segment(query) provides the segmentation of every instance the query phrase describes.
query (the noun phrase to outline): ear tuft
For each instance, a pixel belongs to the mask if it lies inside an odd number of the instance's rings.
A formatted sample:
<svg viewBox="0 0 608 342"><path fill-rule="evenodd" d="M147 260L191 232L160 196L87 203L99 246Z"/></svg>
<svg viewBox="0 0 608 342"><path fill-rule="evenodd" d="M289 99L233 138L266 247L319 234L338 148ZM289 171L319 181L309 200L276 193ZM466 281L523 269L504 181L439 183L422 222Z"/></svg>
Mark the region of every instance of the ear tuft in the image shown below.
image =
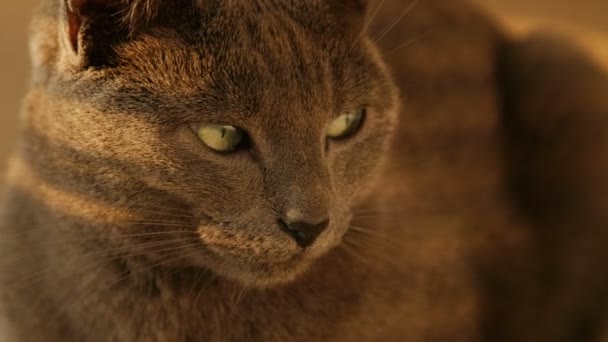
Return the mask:
<svg viewBox="0 0 608 342"><path fill-rule="evenodd" d="M120 12L122 24L128 27L130 35L133 35L142 28L146 26L157 17L162 7L166 0L120 0L123 4L123 10Z"/></svg>

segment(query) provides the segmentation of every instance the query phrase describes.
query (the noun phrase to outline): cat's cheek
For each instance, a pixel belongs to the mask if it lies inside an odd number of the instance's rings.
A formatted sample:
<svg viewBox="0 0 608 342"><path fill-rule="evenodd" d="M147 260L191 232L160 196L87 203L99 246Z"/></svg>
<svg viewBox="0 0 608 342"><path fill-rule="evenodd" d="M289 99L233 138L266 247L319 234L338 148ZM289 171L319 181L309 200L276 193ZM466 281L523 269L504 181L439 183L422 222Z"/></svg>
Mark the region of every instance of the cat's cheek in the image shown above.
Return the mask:
<svg viewBox="0 0 608 342"><path fill-rule="evenodd" d="M379 159L376 166L373 171L368 174L365 181L361 185L353 195L353 205L356 206L360 205L366 201L372 194L377 188L383 177L386 172L387 165L386 158L382 157L384 158Z"/></svg>
<svg viewBox="0 0 608 342"><path fill-rule="evenodd" d="M336 190L336 194L343 202L347 202L349 207L359 204L362 201L370 194L381 175L381 166L383 162L384 147L370 148L366 141L352 146L350 150L345 151L336 157L332 166L334 182ZM353 151L360 151L354 154Z"/></svg>

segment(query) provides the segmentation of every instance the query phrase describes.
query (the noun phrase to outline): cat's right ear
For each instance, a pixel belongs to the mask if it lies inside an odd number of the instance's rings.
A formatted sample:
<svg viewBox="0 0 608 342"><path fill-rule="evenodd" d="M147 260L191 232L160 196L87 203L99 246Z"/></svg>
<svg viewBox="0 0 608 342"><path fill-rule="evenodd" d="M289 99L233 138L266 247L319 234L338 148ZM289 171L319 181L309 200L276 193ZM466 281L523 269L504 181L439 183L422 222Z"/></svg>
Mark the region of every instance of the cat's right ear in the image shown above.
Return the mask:
<svg viewBox="0 0 608 342"><path fill-rule="evenodd" d="M61 0L61 29L63 40L62 44L69 57L82 67L102 65L108 60L112 45L127 35L121 28L120 21L116 15L120 9L121 0Z"/></svg>
<svg viewBox="0 0 608 342"><path fill-rule="evenodd" d="M64 0L62 10L64 14L66 28L67 39L70 47L72 48L73 52L78 53L80 44L79 39L80 32L83 24L84 18L83 12L84 8L84 0Z"/></svg>
<svg viewBox="0 0 608 342"><path fill-rule="evenodd" d="M62 32L64 47L79 64L84 67L91 66L104 66L110 58L115 45L132 38L138 32L154 20L165 0L59 0L61 4Z"/></svg>

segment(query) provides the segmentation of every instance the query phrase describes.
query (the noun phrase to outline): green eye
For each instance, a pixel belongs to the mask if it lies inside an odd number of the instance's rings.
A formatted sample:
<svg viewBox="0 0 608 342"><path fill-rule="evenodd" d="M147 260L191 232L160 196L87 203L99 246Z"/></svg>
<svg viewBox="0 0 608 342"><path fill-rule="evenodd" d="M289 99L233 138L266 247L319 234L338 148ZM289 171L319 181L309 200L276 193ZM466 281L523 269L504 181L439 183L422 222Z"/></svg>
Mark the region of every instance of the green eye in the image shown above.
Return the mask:
<svg viewBox="0 0 608 342"><path fill-rule="evenodd" d="M228 125L208 125L206 126L200 127L196 133L202 142L212 149L219 152L231 152L238 148L244 139L245 135L244 131L242 129Z"/></svg>
<svg viewBox="0 0 608 342"><path fill-rule="evenodd" d="M365 110L362 108L360 108L344 114L340 116L331 123L327 129L327 136L332 139L337 139L344 138L353 134L358 131L362 123L364 116Z"/></svg>

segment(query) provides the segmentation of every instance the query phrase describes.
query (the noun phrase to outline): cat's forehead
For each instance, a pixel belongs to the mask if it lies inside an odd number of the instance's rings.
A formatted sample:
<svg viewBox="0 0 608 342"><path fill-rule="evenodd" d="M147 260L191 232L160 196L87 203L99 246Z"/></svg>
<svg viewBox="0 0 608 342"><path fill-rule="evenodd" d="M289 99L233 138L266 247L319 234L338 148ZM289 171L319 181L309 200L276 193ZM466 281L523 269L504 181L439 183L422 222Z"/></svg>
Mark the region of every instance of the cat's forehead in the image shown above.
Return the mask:
<svg viewBox="0 0 608 342"><path fill-rule="evenodd" d="M318 1L301 2L259 0L250 2L236 1L227 1L202 11L196 25L188 24L181 28L160 27L149 31L134 41L125 44L117 49L122 68L135 80L139 81L152 92L171 93L167 95L183 99L190 97L206 100L205 107L217 105L233 105L238 112L244 108L254 111L272 112L277 109L311 113L315 111L331 111L339 107L339 102L365 84L365 76L356 70L356 65L364 63L363 53L354 47L350 30L339 25L331 12ZM222 103L209 103L215 100Z"/></svg>

